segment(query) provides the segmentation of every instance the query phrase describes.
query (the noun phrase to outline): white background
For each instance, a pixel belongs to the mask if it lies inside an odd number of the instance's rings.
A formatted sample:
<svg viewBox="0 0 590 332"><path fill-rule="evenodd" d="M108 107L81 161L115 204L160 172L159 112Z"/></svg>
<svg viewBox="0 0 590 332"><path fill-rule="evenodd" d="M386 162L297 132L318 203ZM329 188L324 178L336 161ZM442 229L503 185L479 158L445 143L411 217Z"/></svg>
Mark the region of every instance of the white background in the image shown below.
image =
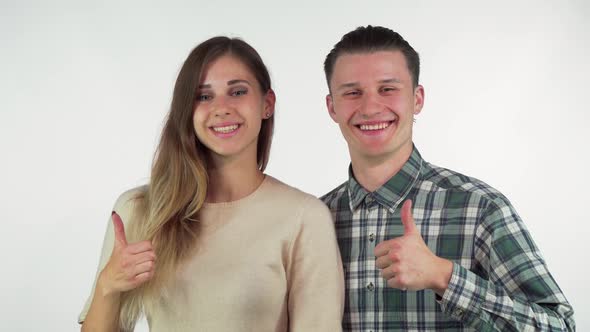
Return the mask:
<svg viewBox="0 0 590 332"><path fill-rule="evenodd" d="M321 195L347 179L348 151L336 125L329 118L323 101L327 91L322 69L323 58L343 34L362 24L384 25L401 33L419 51L422 61L421 83L425 86L426 104L415 125L415 142L425 160L482 179L507 195L516 207L542 251L552 273L575 308L578 331L590 330L590 294L588 286L589 219L588 214L590 118L587 105L590 50L590 8L586 1L498 1L474 4L470 1L327 1L255 2L189 1L160 3L141 1L110 2L0 1L0 209L3 220L0 235L0 331L77 331L76 317L91 288L106 223L115 199L122 191L145 182L179 67L194 46L210 36L225 34L244 38L258 50L269 67L278 99L276 132L268 173L313 194Z"/></svg>

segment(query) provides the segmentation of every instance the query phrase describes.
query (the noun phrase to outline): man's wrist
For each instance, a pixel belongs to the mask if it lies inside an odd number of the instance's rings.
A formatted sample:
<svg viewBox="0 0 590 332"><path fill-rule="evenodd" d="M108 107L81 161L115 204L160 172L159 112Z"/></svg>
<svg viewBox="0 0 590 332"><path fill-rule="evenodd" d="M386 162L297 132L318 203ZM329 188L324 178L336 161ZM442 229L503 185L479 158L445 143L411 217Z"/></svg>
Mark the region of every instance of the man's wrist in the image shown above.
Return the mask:
<svg viewBox="0 0 590 332"><path fill-rule="evenodd" d="M453 262L449 260L443 258L437 257L438 262L436 264L436 271L434 283L432 289L436 294L442 297L447 288L452 275L453 267Z"/></svg>

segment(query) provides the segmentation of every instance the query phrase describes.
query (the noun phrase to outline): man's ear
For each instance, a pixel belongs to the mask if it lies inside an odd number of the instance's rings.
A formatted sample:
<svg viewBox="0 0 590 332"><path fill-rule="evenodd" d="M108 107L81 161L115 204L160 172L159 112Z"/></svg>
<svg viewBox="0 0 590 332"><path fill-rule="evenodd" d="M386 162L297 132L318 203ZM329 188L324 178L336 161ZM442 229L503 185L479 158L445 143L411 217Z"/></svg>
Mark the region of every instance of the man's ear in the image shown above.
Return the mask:
<svg viewBox="0 0 590 332"><path fill-rule="evenodd" d="M334 103L331 94L327 94L329 95L326 95L326 104L328 112L333 121L337 123L336 113L335 112L334 107Z"/></svg>
<svg viewBox="0 0 590 332"><path fill-rule="evenodd" d="M414 89L414 112L413 110L414 115L416 115L420 113L424 105L424 98L425 98L423 86L419 85Z"/></svg>

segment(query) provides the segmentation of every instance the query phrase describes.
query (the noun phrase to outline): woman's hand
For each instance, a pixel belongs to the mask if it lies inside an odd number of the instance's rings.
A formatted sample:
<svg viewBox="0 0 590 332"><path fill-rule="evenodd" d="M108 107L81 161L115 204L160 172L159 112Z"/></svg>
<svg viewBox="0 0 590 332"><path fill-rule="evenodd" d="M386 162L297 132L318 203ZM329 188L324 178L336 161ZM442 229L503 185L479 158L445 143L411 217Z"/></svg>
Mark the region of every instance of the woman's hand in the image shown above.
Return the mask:
<svg viewBox="0 0 590 332"><path fill-rule="evenodd" d="M115 236L114 248L111 256L105 267L100 274L97 286L104 296L117 294L134 289L152 278L154 273L156 256L150 241L143 241L131 244L127 243L123 222L118 214L113 211L112 218Z"/></svg>

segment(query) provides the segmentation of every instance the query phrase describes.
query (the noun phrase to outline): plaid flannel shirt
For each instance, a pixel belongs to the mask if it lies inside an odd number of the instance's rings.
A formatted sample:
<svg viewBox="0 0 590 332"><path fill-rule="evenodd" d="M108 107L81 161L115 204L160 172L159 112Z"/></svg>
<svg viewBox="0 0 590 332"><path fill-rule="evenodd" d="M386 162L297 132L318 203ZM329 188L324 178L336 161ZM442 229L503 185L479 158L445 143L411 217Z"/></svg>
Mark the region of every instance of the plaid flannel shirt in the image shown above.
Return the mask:
<svg viewBox="0 0 590 332"><path fill-rule="evenodd" d="M343 331L575 331L573 309L549 272L541 255L522 221L507 199L497 190L478 180L425 162L415 147L412 154L401 170L380 188L370 193L360 186L349 168L349 180L321 198L332 211L345 271L346 300L343 321ZM388 287L375 264L374 248L379 242L404 235L400 215L401 204L407 199L413 200L413 216L425 242L432 252L453 262L453 272L447 288L441 299L432 290L404 291Z"/></svg>

